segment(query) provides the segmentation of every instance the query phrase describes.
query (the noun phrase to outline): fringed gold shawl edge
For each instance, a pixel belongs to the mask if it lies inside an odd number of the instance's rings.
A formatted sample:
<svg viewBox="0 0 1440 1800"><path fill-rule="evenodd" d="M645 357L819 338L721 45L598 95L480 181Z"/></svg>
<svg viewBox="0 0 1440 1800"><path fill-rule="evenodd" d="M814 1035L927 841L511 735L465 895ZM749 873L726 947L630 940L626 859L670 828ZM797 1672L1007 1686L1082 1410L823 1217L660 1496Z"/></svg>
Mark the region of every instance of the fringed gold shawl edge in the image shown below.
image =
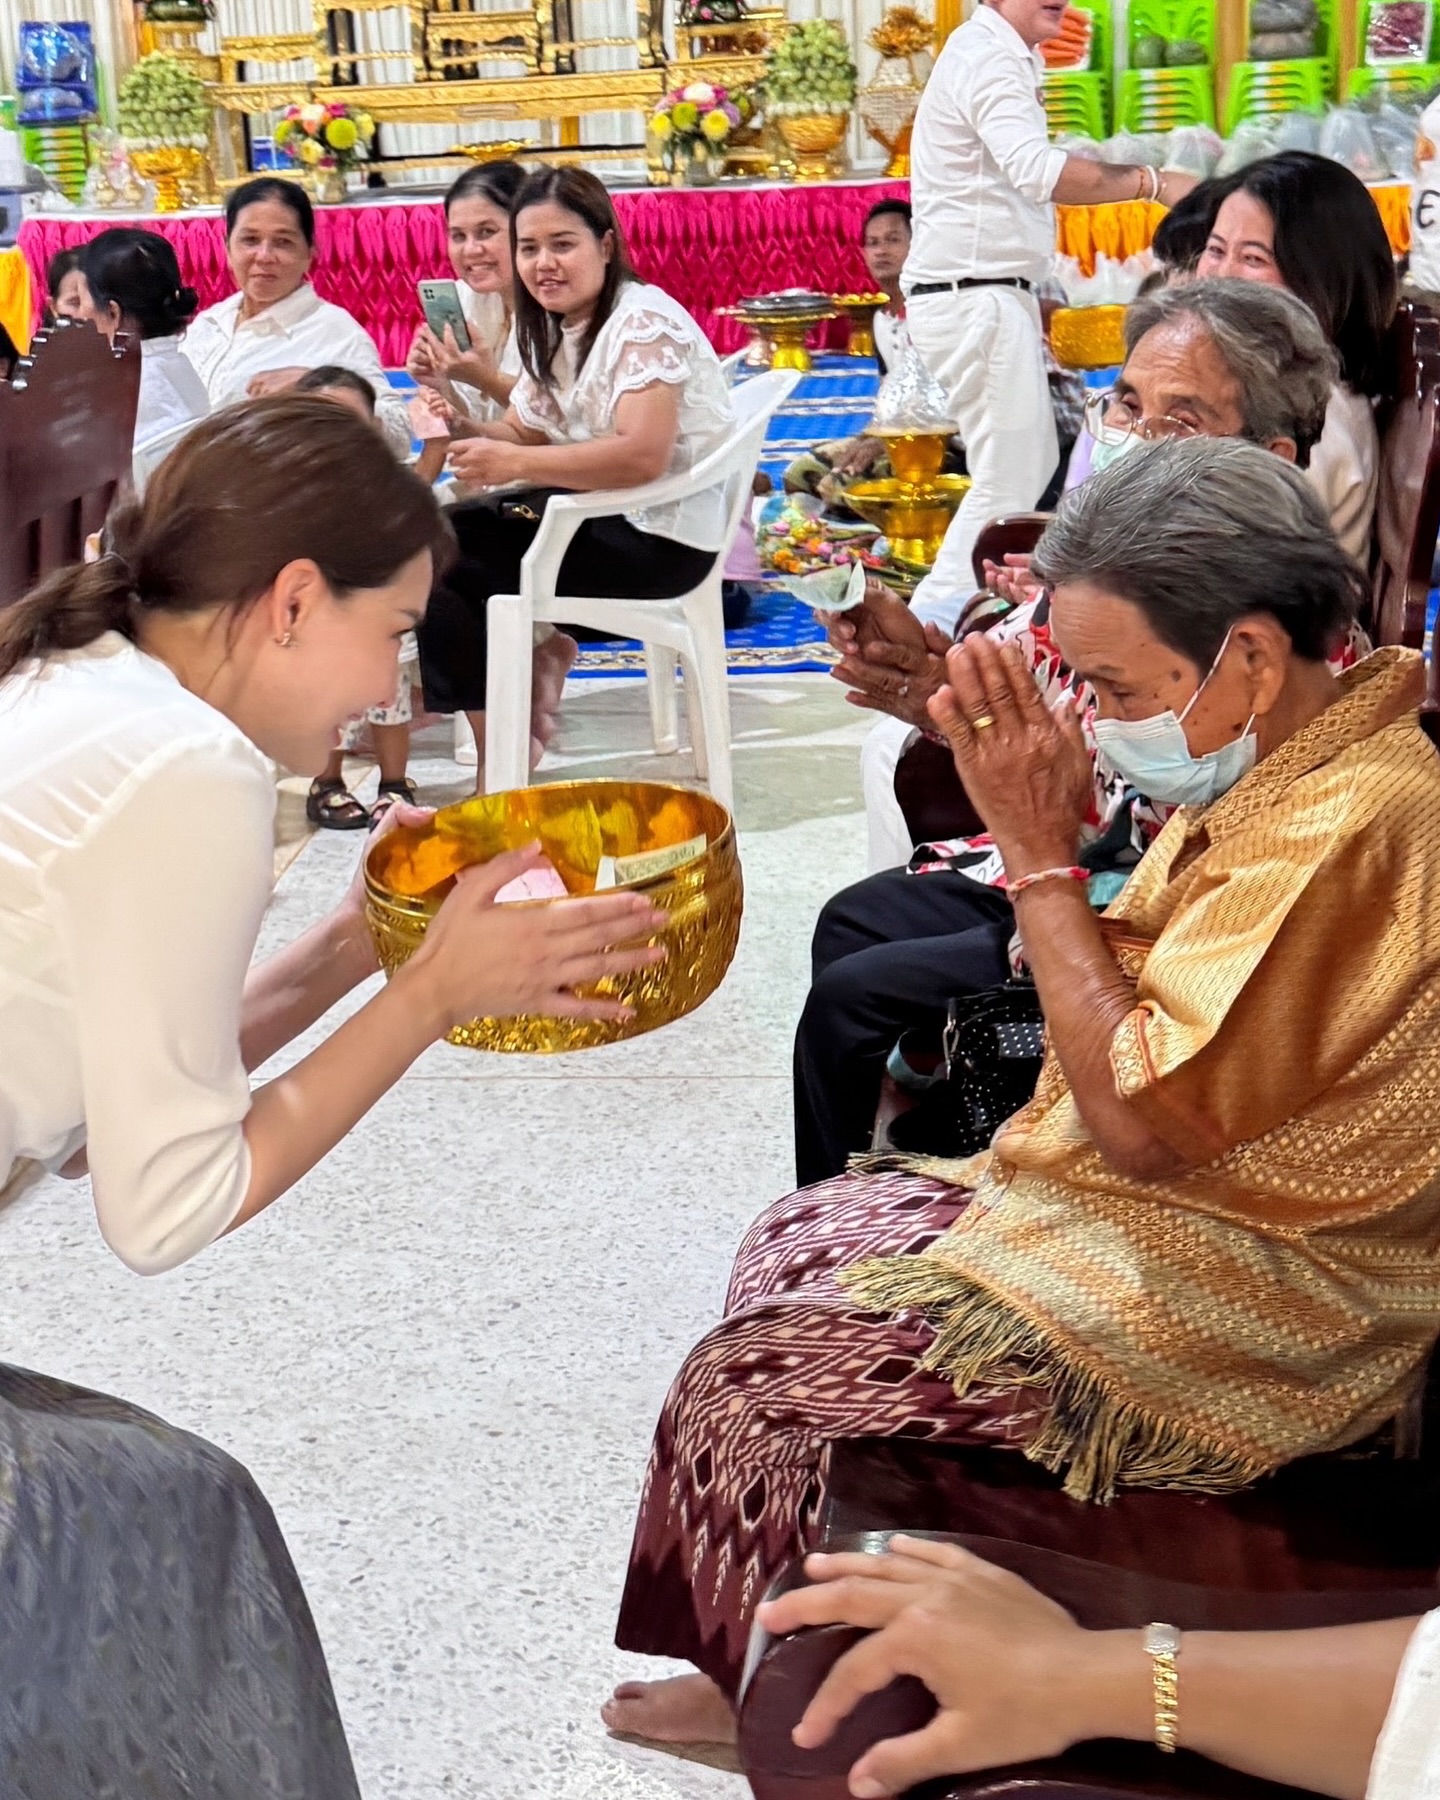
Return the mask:
<svg viewBox="0 0 1440 1800"><path fill-rule="evenodd" d="M1036 1326L980 1284L925 1254L870 1259L842 1272L839 1278L850 1297L866 1310L882 1313L917 1310L931 1316L937 1333L922 1366L952 1382L958 1398L982 1382L1044 1388L1050 1398L1046 1418L1022 1453L1054 1474L1064 1472L1063 1492L1077 1500L1108 1502L1120 1486L1160 1487L1192 1492L1225 1493L1241 1490L1271 1471L1263 1458L1242 1455L1116 1396L1099 1376L1078 1366Z"/></svg>

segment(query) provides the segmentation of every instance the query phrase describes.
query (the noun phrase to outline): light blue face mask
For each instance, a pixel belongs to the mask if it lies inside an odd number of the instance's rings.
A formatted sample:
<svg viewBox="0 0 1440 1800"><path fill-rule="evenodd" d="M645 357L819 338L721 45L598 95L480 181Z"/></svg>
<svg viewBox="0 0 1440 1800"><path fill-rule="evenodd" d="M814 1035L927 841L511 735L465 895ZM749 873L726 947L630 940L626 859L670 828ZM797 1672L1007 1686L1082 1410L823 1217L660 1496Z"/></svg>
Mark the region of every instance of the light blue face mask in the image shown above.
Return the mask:
<svg viewBox="0 0 1440 1800"><path fill-rule="evenodd" d="M1109 443L1095 439L1090 465L1092 473L1100 473L1145 441L1136 433L1129 432L1117 442Z"/></svg>
<svg viewBox="0 0 1440 1800"><path fill-rule="evenodd" d="M1239 737L1217 750L1196 757L1191 751L1182 725L1217 669L1231 638L1228 632L1209 670L1180 715L1170 709L1141 721L1096 718L1092 724L1098 752L1122 779L1149 800L1170 805L1208 805L1237 784L1255 766L1257 750L1253 713Z"/></svg>

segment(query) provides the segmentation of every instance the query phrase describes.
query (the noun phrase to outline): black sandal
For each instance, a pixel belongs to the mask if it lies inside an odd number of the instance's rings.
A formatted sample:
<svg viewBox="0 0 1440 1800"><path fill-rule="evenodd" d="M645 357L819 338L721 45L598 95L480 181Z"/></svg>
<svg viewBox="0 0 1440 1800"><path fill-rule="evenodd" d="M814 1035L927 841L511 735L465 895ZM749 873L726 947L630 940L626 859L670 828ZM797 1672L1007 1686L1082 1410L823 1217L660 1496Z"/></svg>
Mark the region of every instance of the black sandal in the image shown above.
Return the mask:
<svg viewBox="0 0 1440 1800"><path fill-rule="evenodd" d="M325 829L350 831L368 828L370 813L347 789L343 780L317 778L311 785L306 801L306 816L311 823Z"/></svg>
<svg viewBox="0 0 1440 1800"><path fill-rule="evenodd" d="M414 806L418 804L418 791L414 782L408 776L383 782L379 784L376 799L370 810L370 824L378 823L392 805L398 802Z"/></svg>

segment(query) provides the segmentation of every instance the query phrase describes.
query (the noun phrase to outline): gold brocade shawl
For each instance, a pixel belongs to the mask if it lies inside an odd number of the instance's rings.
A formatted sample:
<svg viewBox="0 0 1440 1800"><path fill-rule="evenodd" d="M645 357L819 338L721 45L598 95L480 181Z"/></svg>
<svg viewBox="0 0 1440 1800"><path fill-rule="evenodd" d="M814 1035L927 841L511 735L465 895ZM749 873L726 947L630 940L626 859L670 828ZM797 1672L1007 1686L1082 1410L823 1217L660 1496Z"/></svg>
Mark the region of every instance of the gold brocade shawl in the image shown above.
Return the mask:
<svg viewBox="0 0 1440 1800"><path fill-rule="evenodd" d="M923 1254L868 1261L843 1276L852 1295L873 1310L925 1309L938 1327L928 1362L963 1390L975 1383L1030 1383L1047 1392L1046 1423L1026 1454L1067 1476L1068 1493L1106 1499L1118 1484L1233 1490L1300 1456L1353 1443L1396 1414L1412 1394L1440 1322L1440 757L1415 722L1423 665L1415 652L1382 650L1347 672L1336 701L1209 808L1183 808L1171 818L1101 923L1119 963L1136 982L1136 1004L1111 1043L1114 1081L1152 1130L1186 1159L1181 1173L1149 1182L1117 1174L1096 1151L1052 1051L1032 1102L1002 1128L984 1157L910 1165L975 1190L964 1217Z"/></svg>

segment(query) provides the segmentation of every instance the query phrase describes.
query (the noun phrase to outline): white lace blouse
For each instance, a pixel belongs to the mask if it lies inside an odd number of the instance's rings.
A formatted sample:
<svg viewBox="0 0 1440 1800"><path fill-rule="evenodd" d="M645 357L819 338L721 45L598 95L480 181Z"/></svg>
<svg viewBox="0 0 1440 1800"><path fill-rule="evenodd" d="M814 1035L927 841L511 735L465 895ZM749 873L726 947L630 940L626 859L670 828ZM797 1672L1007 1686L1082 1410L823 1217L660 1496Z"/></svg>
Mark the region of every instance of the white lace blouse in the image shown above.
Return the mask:
<svg viewBox="0 0 1440 1800"><path fill-rule="evenodd" d="M517 377L523 372L512 319L507 317L503 299L496 293L476 293L463 282L457 282L461 306L470 329L472 341L487 347L495 357L501 374ZM479 389L463 382L455 382L453 386L469 417L477 423L492 422L502 417L505 409Z"/></svg>
<svg viewBox="0 0 1440 1800"><path fill-rule="evenodd" d="M510 403L523 424L557 443L588 441L615 433L615 407L622 396L662 383L680 388L678 431L667 474L681 473L724 442L735 422L720 361L695 322L678 302L654 286L632 281L621 290L582 370L576 371L577 345L585 327L567 328L555 360L556 387L549 390L522 373ZM688 499L626 514L637 529L703 550L717 552L725 548L726 491L722 483Z"/></svg>

